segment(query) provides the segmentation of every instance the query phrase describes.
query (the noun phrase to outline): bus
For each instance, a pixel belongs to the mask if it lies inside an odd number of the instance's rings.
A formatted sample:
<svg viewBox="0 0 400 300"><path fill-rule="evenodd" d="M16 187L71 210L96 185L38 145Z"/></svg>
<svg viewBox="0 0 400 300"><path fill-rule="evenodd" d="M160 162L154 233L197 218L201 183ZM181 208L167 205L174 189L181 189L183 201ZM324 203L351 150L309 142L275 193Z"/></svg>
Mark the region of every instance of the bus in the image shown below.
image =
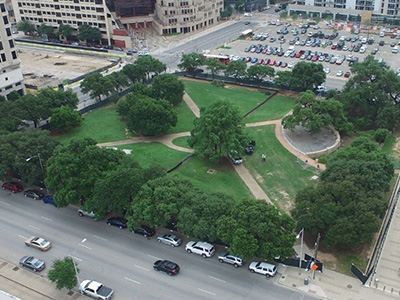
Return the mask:
<svg viewBox="0 0 400 300"><path fill-rule="evenodd" d="M222 63L225 64L229 64L230 60L230 57L226 55L218 55L204 54L204 56L208 59L212 58L217 59Z"/></svg>

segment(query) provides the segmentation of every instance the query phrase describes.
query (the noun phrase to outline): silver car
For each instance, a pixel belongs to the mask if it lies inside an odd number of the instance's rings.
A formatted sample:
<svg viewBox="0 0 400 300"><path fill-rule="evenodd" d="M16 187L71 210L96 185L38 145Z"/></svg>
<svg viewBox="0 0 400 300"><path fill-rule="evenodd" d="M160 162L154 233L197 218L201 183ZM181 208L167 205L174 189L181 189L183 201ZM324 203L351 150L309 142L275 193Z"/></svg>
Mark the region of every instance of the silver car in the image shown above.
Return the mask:
<svg viewBox="0 0 400 300"><path fill-rule="evenodd" d="M167 245L173 246L176 247L180 246L182 243L182 239L172 234L162 234L157 237L158 242L163 243Z"/></svg>
<svg viewBox="0 0 400 300"><path fill-rule="evenodd" d="M236 268L243 265L243 259L242 261L241 257L232 255L226 252L223 252L219 254L218 257L219 262L224 263L224 262L227 263L231 264Z"/></svg>
<svg viewBox="0 0 400 300"><path fill-rule="evenodd" d="M87 216L93 218L95 217L95 214L92 212L88 212L86 211L82 208L81 207L78 211L78 213L80 217Z"/></svg>
<svg viewBox="0 0 400 300"><path fill-rule="evenodd" d="M19 263L21 267L25 267L30 269L34 271L34 272L38 272L42 271L45 267L45 263L41 260L35 257L31 256L25 256L21 258Z"/></svg>

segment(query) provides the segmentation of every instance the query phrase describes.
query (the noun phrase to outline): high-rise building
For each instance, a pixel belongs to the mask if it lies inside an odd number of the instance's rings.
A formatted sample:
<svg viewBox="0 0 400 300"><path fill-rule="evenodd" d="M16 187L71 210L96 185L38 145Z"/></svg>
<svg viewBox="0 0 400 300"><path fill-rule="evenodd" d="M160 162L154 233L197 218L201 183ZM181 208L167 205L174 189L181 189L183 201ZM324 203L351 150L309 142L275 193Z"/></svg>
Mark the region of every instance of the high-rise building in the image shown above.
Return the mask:
<svg viewBox="0 0 400 300"><path fill-rule="evenodd" d="M11 92L16 91L22 95L24 94L25 88L23 83L23 79L22 72L20 68L20 61L17 55L17 51L13 37L12 33L11 24L9 19L8 12L6 8L4 0L0 0L0 71L1 69L0 78L0 95L6 98Z"/></svg>

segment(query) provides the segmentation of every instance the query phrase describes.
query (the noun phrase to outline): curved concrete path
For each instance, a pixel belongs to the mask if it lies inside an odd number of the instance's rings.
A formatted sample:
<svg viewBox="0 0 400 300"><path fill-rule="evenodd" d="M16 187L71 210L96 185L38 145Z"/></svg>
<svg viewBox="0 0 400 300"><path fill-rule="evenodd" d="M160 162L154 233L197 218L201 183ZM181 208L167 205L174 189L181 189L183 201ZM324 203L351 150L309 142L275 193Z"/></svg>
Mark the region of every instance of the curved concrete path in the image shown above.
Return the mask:
<svg viewBox="0 0 400 300"><path fill-rule="evenodd" d="M102 143L96 144L101 147L109 147L129 144L134 143L146 143L157 142L162 143L171 148L182 152L193 153L195 150L186 148L173 144L173 140L180 137L190 136L190 132L182 132L163 136L143 137L145 136L132 138L120 141ZM308 161L308 165L315 167L319 166L321 170L325 170L325 165L319 163L313 159L301 153L296 149L292 147L283 136L283 130L281 120L272 120L268 121L258 122L245 124L246 127L257 127L262 126L275 125L275 134L279 142L291 153L303 161ZM271 204L273 204L267 195L254 178L246 167L242 164L233 166L235 170L256 199L264 200ZM200 110L196 104L187 93L184 93L183 99L196 117L200 117Z"/></svg>

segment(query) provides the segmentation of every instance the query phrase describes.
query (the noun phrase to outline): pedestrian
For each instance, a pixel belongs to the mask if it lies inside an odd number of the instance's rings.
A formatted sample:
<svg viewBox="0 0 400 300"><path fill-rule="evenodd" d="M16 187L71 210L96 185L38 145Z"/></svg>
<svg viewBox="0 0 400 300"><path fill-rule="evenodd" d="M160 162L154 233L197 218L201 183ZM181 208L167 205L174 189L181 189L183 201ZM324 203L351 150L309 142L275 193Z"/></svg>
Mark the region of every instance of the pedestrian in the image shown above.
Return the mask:
<svg viewBox="0 0 400 300"><path fill-rule="evenodd" d="M261 157L263 162L267 161L266 160L266 155L264 154L263 153Z"/></svg>

